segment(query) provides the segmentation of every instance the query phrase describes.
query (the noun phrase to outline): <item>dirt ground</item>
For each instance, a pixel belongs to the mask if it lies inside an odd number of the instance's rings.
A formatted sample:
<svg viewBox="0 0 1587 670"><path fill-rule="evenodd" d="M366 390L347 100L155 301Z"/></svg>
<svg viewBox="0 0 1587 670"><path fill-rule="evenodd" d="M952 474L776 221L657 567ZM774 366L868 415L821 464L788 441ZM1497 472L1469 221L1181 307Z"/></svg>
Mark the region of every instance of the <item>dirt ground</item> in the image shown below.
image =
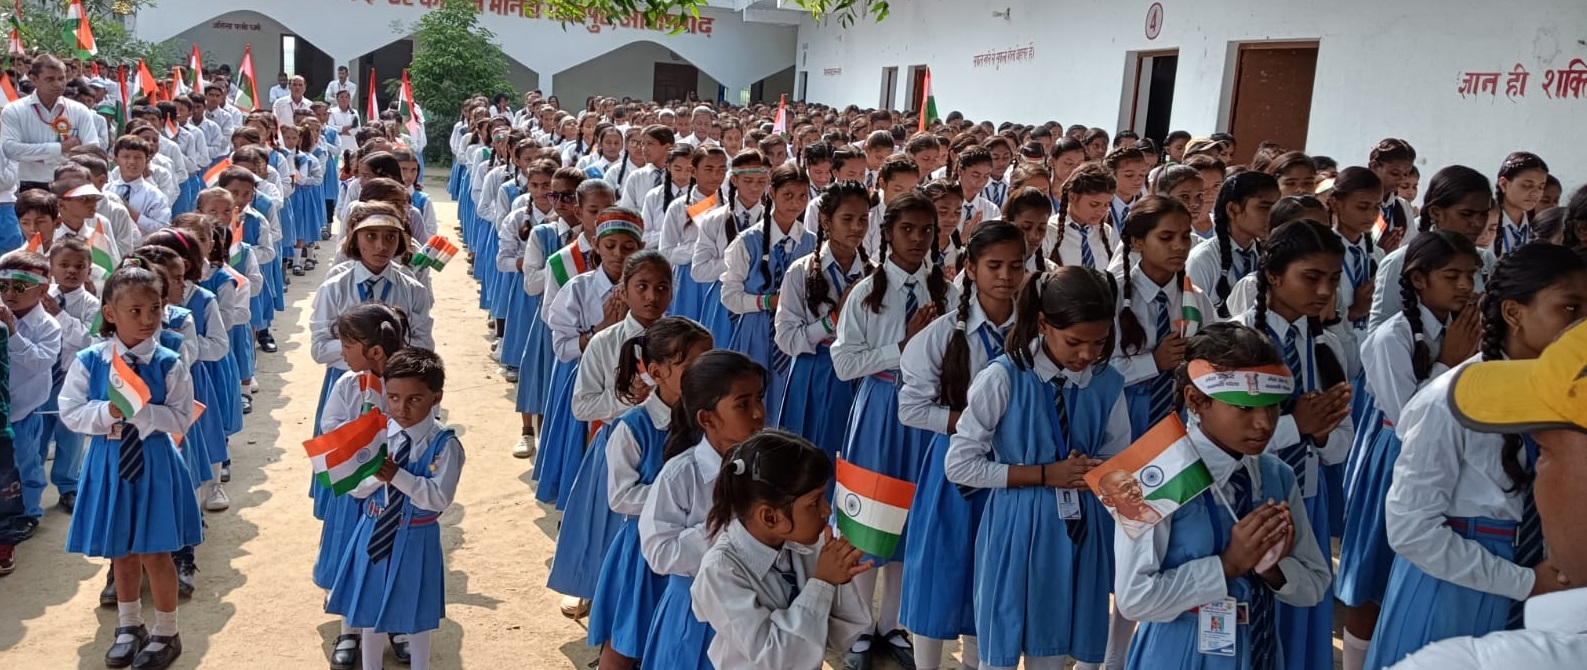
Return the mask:
<svg viewBox="0 0 1587 670"><path fill-rule="evenodd" d="M184 652L173 668L323 668L339 626L322 608L324 593L309 580L320 533L306 492L311 468L300 443L309 437L323 368L310 360L308 324L312 296L326 265L288 287L288 310L278 315L274 330L281 352L259 355L260 392L242 433L232 441L231 510L207 515L206 541L198 548L197 591L178 608ZM457 429L468 456L455 503L442 518L444 546L448 556L447 615L432 645L433 668L585 668L597 655L585 642L584 623L567 620L557 611L559 596L545 588L556 532L555 512L533 501L529 461L510 457L521 425L513 407L513 392L490 359L485 315L478 309L476 288L461 257L435 277L435 340L449 372L443 407L446 421ZM50 488L44 500L47 511L37 535L17 549L18 571L0 580L0 660L6 668L101 668L116 622L114 609L97 606L109 562L63 552L69 517ZM453 204L436 202L443 233L458 241ZM153 606L145 590L145 616L152 618ZM444 198L444 185L430 188ZM399 667L388 654L387 667Z"/></svg>

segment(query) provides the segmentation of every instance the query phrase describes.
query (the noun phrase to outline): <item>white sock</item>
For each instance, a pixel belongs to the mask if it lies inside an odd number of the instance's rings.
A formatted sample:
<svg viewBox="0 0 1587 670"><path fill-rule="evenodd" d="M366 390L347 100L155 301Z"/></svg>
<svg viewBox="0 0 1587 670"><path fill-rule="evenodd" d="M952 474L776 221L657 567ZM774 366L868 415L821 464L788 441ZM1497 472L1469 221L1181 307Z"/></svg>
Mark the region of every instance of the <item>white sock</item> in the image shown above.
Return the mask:
<svg viewBox="0 0 1587 670"><path fill-rule="evenodd" d="M1110 616L1110 626L1105 656L1102 666L1110 670L1119 670L1123 668L1127 660L1129 648L1137 623L1122 616L1115 607Z"/></svg>
<svg viewBox="0 0 1587 670"><path fill-rule="evenodd" d="M978 645L978 637L968 635L961 637L961 670L976 670L979 668Z"/></svg>
<svg viewBox="0 0 1587 670"><path fill-rule="evenodd" d="M1074 665L1074 670L1101 670L1103 666L1099 663L1090 663L1077 661ZM1034 666L1027 662L1027 668L1033 668Z"/></svg>
<svg viewBox="0 0 1587 670"><path fill-rule="evenodd" d="M873 602L878 570L872 569L853 577L852 581L855 586L856 592L865 603ZM869 651L870 643L862 637L855 642L850 650L856 653L863 653Z"/></svg>
<svg viewBox="0 0 1587 670"><path fill-rule="evenodd" d="M174 636L178 633L177 620L177 615L176 611L164 612L156 610L154 618L154 624L150 631L151 636ZM147 646L145 650L154 651L160 651L166 646L164 643L151 641Z"/></svg>
<svg viewBox="0 0 1587 670"><path fill-rule="evenodd" d="M406 636L409 647L410 657L410 669L415 670L427 670L429 657L431 637L431 631L425 631Z"/></svg>
<svg viewBox="0 0 1587 670"><path fill-rule="evenodd" d="M913 656L917 670L939 670L942 664L943 649L944 641L926 637L916 634L913 641Z"/></svg>
<svg viewBox="0 0 1587 670"><path fill-rule="evenodd" d="M118 628L144 626L144 620L142 614L142 601L121 602L117 601L118 619ZM118 636L117 643L123 643L131 640L131 635L124 635L129 640L123 640Z"/></svg>
<svg viewBox="0 0 1587 670"><path fill-rule="evenodd" d="M340 623L340 635L347 635L358 634L360 630L350 627L345 618Z"/></svg>
<svg viewBox="0 0 1587 670"><path fill-rule="evenodd" d="M1025 657L1024 664L1025 670L1063 670L1066 659L1068 661L1068 656L1049 656L1045 657ZM1091 664L1077 663L1075 667L1081 670L1094 670L1098 664Z"/></svg>
<svg viewBox="0 0 1587 670"><path fill-rule="evenodd" d="M885 635L899 628L899 616L901 605L903 564L897 562L893 562L881 569L880 583L882 590L882 602L876 621L878 635ZM907 645L901 636L891 640L896 646L903 647Z"/></svg>
<svg viewBox="0 0 1587 670"><path fill-rule="evenodd" d="M1343 636L1343 653L1342 666L1343 670L1363 670L1370 645L1371 640L1357 637L1346 630Z"/></svg>
<svg viewBox="0 0 1587 670"><path fill-rule="evenodd" d="M372 629L363 629L361 633L361 656L364 670L383 670L383 659L386 646L386 635L376 632Z"/></svg>
<svg viewBox="0 0 1587 670"><path fill-rule="evenodd" d="M221 477L222 463L212 463L211 468L213 480L209 483L214 487L218 487L220 478Z"/></svg>

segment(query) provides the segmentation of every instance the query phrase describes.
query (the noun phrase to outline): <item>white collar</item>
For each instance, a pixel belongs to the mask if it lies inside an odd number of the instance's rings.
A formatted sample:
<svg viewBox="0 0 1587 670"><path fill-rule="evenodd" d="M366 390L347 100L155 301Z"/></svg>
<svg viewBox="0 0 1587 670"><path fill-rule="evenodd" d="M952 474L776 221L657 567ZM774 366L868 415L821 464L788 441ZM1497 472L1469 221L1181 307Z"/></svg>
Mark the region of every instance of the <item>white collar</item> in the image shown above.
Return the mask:
<svg viewBox="0 0 1587 670"><path fill-rule="evenodd" d="M132 347L127 347L124 342L119 336L114 336L109 340L113 343L112 352L124 352L131 353L140 364L146 364L151 360L156 349L158 336L151 337Z"/></svg>
<svg viewBox="0 0 1587 670"><path fill-rule="evenodd" d="M751 535L741 522L736 519L731 522L727 531L727 541L736 551L745 567L750 570L752 578L759 580L773 569L778 559L786 552L807 555L814 552L814 548L785 540L783 547L777 548L767 546Z"/></svg>
<svg viewBox="0 0 1587 670"><path fill-rule="evenodd" d="M884 271L888 273L891 280L898 282L898 286L902 287L906 282L913 281L918 282L918 286L925 287L932 265L927 261L923 261L915 273L908 273L898 266L889 258L884 264Z"/></svg>
<svg viewBox="0 0 1587 670"><path fill-rule="evenodd" d="M839 266L840 272L847 276L849 275L858 276L864 271L864 265L860 254L857 250L849 268L846 269ZM827 265L836 265L837 261L831 251L829 242L823 242L821 252L820 264L823 271Z"/></svg>
<svg viewBox="0 0 1587 670"><path fill-rule="evenodd" d="M664 431L670 429L671 408L663 402L657 389L653 388L642 405L656 429Z"/></svg>
<svg viewBox="0 0 1587 670"><path fill-rule="evenodd" d="M1093 377L1095 366L1089 366L1078 372L1059 367L1047 354L1042 340L1039 336L1030 346L1029 350L1034 361L1034 372L1045 382L1051 383L1056 377L1063 376L1066 385L1072 385L1079 388L1086 388Z"/></svg>
<svg viewBox="0 0 1587 670"><path fill-rule="evenodd" d="M1442 338L1445 327L1444 322L1439 321L1435 315L1424 304L1418 304L1423 333L1430 340L1438 341Z"/></svg>
<svg viewBox="0 0 1587 670"><path fill-rule="evenodd" d="M703 481L708 484L714 482L720 473L723 461L721 456L707 438L702 437L700 441L691 449L692 455L699 467Z"/></svg>
<svg viewBox="0 0 1587 670"><path fill-rule="evenodd" d="M1159 285L1140 269L1138 255L1132 252L1131 262L1135 264L1131 271L1131 286L1136 300L1151 303L1159 293L1167 292L1172 304L1175 294L1175 288L1179 288L1178 284L1173 278L1167 285Z"/></svg>
<svg viewBox="0 0 1587 670"><path fill-rule="evenodd" d="M429 441L440 426L437 420L432 416L409 428L404 429L393 419L388 419L387 433L392 443L390 449L394 455L397 448L395 439L399 433L405 432L410 440L410 461L419 457L429 445Z"/></svg>
<svg viewBox="0 0 1587 670"><path fill-rule="evenodd" d="M1221 485L1225 484L1238 466L1249 468L1249 464L1257 458L1235 458L1214 443L1201 429L1199 420L1193 412L1187 422L1187 435L1192 445L1213 476L1214 481Z"/></svg>
<svg viewBox="0 0 1587 670"><path fill-rule="evenodd" d="M969 303L969 312L965 317L966 333L976 333L983 323L991 323L980 303L979 296L979 290L975 290ZM1015 322L1015 317L1012 310L1007 320L999 324L993 324L998 330L1006 332Z"/></svg>

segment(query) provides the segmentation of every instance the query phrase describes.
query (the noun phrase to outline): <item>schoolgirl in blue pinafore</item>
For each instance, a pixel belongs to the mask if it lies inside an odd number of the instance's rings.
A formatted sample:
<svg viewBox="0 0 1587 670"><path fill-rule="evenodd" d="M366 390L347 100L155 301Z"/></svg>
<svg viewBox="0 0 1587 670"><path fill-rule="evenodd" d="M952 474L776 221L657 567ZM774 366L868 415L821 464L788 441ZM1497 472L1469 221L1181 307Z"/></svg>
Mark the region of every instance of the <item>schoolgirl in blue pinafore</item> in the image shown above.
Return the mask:
<svg viewBox="0 0 1587 670"><path fill-rule="evenodd" d="M445 564L438 521L441 512L421 509L407 496L403 496L401 519L390 556L378 564L371 564L367 550L376 520L384 509L393 486L384 485L362 501L363 514L350 537L325 606L326 612L344 616L349 627L375 630L379 633L414 634L436 629L445 614ZM455 438L455 432L449 428L440 428L419 457L400 467L414 477L425 478L433 476L432 466Z"/></svg>
<svg viewBox="0 0 1587 670"><path fill-rule="evenodd" d="M510 313L514 293L521 293L521 274L504 270L496 263L476 263L476 267L480 265L490 266L486 269L488 290L490 295L489 306L491 317L498 319L507 319ZM517 224L512 222L511 211L498 213L499 220L492 227L482 250L485 258L496 259L502 247L503 234L511 235L514 240L517 235ZM516 204L524 191L515 178L503 185L501 189L508 198L508 202ZM524 204L529 207L534 207L530 199L524 198ZM503 227L511 224L512 230L504 232ZM503 362L512 360L503 355ZM486 291L482 289L482 300Z"/></svg>
<svg viewBox="0 0 1587 670"><path fill-rule="evenodd" d="M211 404L209 399L199 398L207 407L206 413L215 412L220 420L224 435L228 436L240 433L243 423L243 417L240 391L241 385L230 329L226 333L227 351L224 357L216 361L201 361L197 364L207 368L215 386L215 404ZM188 307L196 314L202 314L213 306L220 309L216 293L224 285L232 285L237 290L247 290L230 273L207 265L204 270L210 275L196 285L189 288ZM206 337L209 325L208 319L195 319L195 326L200 338Z"/></svg>
<svg viewBox="0 0 1587 670"><path fill-rule="evenodd" d="M256 358L253 322L255 311L260 308L259 297L265 293L261 276L257 284L251 280L246 288L251 294L249 298L250 322L229 325L228 332L231 354L236 365L239 382L254 379L256 372ZM241 253L237 258L228 260L231 268L247 278L249 265L258 273L259 270L253 246L243 241L240 245Z"/></svg>
<svg viewBox="0 0 1587 670"><path fill-rule="evenodd" d="M274 295L281 290L279 282L279 258L257 264L264 283L262 289L251 296L250 305L251 330L256 331L268 329L273 322L274 312ZM254 207L246 207L240 215L242 217L243 241L257 260L257 253L253 250L258 248L264 229L268 224L265 216ZM275 267L277 274L272 274L272 263ZM260 203L260 197L255 197L255 204ZM249 341L253 342L253 336L250 332Z"/></svg>
<svg viewBox="0 0 1587 670"><path fill-rule="evenodd" d="M337 380L349 370L328 364L319 395L313 430L315 437L323 434L321 422L326 403ZM315 519L327 520L327 512L334 503L336 496L332 489L323 485L318 477L311 477L311 482L309 495L314 500L313 507ZM383 283L379 292L371 294L362 286L357 286L360 303L375 300L386 302L391 292L392 284L389 279Z"/></svg>
<svg viewBox="0 0 1587 670"><path fill-rule="evenodd" d="M641 550L652 569L666 575L666 585L657 604L641 658L654 667L682 670L713 670L706 652L716 634L712 626L693 615L691 588L701 560L710 546L710 539L704 532L715 480L721 469L721 456L707 438L702 438L699 443L669 460L658 475L640 518Z"/></svg>
<svg viewBox="0 0 1587 670"><path fill-rule="evenodd" d="M66 539L66 551L96 557L119 558L134 554L171 553L203 542L202 518L193 490L198 487L171 437L162 431L141 435L144 466L140 475L130 481L120 477L121 442L102 434L92 435L84 455L77 502ZM110 369L106 356L125 347L114 335L109 341L101 342L78 353L76 363L87 370L88 401L108 402ZM167 374L182 362L177 351L155 344L148 364L136 361L131 365L150 392L149 405L164 404L168 395Z"/></svg>
<svg viewBox="0 0 1587 670"><path fill-rule="evenodd" d="M160 345L179 352L179 356L187 355L183 350L191 353L192 361L182 360L183 364L188 365L193 385L194 399L203 402L205 392L213 393L213 381L206 370L198 365L196 319L191 311L185 307L174 305L166 305L158 338ZM224 442L224 432L213 416L206 423L203 416L198 418L188 430L179 448L182 456L188 467L191 481L197 486L215 478L211 467L212 459L215 448L210 445L211 440L219 439ZM224 450L224 445L218 449Z"/></svg>
<svg viewBox="0 0 1587 670"><path fill-rule="evenodd" d="M983 665L1016 666L1021 658L1068 656L1085 663L1101 663L1107 650L1113 577L1113 518L1092 492L1078 491L1081 519L1063 520L1051 486L990 488L976 538L974 590L980 658ZM967 411L961 418L951 451L990 437L991 460L1008 465L1051 464L1079 453L1104 461L1128 444L1127 412L1122 401L1124 376L1104 365L1076 373L1057 367L1037 343L1033 369L1022 369L1005 353L990 364L1008 379L1008 404L994 426L979 426L980 414ZM1055 404L1057 393L1063 393L1068 420L1067 435ZM974 384L968 397L970 407L978 405Z"/></svg>
<svg viewBox="0 0 1587 670"><path fill-rule="evenodd" d="M721 283L723 293L736 292L742 297L754 297L762 309L738 313L728 309L733 326L727 348L744 354L768 370L768 378L764 402L767 409L766 425L780 425L780 412L792 360L774 343L773 312L765 308L771 296L778 295L783 279L794 259L809 255L815 250L816 240L797 219L792 223L789 233L767 249L768 227L778 225L768 216L741 234L730 244L726 254L728 258L748 259L747 275L733 287L726 286L736 278L733 265L729 265Z"/></svg>
<svg viewBox="0 0 1587 670"><path fill-rule="evenodd" d="M653 616L666 584L666 578L652 571L641 552L637 517L624 517L604 556L591 606L587 639L591 646L609 642L613 650L627 658L640 658L648 636ZM654 481L664 462L664 446L667 436L666 426L658 426L650 415L652 403L662 404L654 389L646 402L627 411L616 420L639 444L638 484L649 486ZM604 440L599 449L605 452ZM671 412L663 406L662 413Z"/></svg>
<svg viewBox="0 0 1587 670"><path fill-rule="evenodd" d="M564 510L568 502L563 494L570 490L578 472L583 452L590 437L588 424L572 416L571 399L581 359L578 355L566 361L558 355L549 383L546 409L541 431L542 441L536 457L534 473L537 480L536 499L541 502L552 502L558 510ZM604 272L597 257L589 263L591 269L578 276ZM554 307L542 304L542 317L547 316ZM554 300L569 290L569 286L562 286ZM579 253L576 239L571 253ZM603 276L601 281L609 281Z"/></svg>
<svg viewBox="0 0 1587 670"><path fill-rule="evenodd" d="M288 201L287 209L291 210L294 223L290 234L286 235L284 242L291 246L301 243L306 245L318 242L323 215L323 200L319 191L320 176L315 171L324 169L313 154L301 152L293 152L296 172L293 185L294 190Z"/></svg>
<svg viewBox="0 0 1587 670"><path fill-rule="evenodd" d="M256 328L268 328L273 322L275 312L284 310L285 275L283 269L283 259L286 253L281 247L280 240L272 240L276 247L274 257L261 265L261 272L265 278L267 300L262 315L257 311L253 314ZM256 224L245 219L244 223L245 241L256 246L260 244L260 228L268 225L276 204L267 196L259 192L255 197L251 212L245 210L244 217L258 216L259 220ZM285 223L279 219L283 238L286 230ZM251 233L249 225L256 225ZM263 318L263 326L258 325Z"/></svg>
<svg viewBox="0 0 1587 670"><path fill-rule="evenodd" d="M823 272L827 275L829 299L836 305L848 286L863 277L868 264L857 254L848 271L842 270L825 244L818 255L807 256L795 261L784 276L775 321L775 339L784 354L794 353L782 395L782 405L777 411L779 425L802 436L823 450L834 462L845 441L848 423L834 418L848 416L852 408L858 383L838 379L833 367L831 349L835 331L830 306L823 305L821 315L808 312L805 279L808 272ZM811 343L807 331L818 322L825 335L819 342ZM819 261L819 267L812 267L812 261Z"/></svg>
<svg viewBox="0 0 1587 670"><path fill-rule="evenodd" d="M328 590L333 587L347 546L364 512L367 502L351 495L333 496L323 498L323 521L318 550L312 571L312 579L316 586ZM383 391L383 382L372 372L357 373L349 371L344 373L338 384L359 387L355 405L334 410L333 417L346 416L349 421L371 410L386 411L386 401ZM321 508L321 499L316 497L316 509ZM325 424L317 428L325 433ZM331 426L331 431L340 426Z"/></svg>
<svg viewBox="0 0 1587 670"><path fill-rule="evenodd" d="M205 360L202 353L192 367L195 399L206 406L206 411L198 417L188 434L196 432L203 434L210 464L219 464L230 460L223 403L234 402L238 405L235 410L240 418L240 395L232 390L240 388L240 382L235 376L235 364L227 358L212 361ZM219 309L213 293L189 282L186 307L189 311L199 343L208 338L210 311Z"/></svg>
<svg viewBox="0 0 1587 670"><path fill-rule="evenodd" d="M521 337L523 341L522 353L518 361L519 379L516 395L516 409L521 413L541 415L545 413L551 380L556 361L552 349L549 329L541 317L546 279L546 257L573 242L577 233L560 219L534 226L530 232L530 238L525 240L523 284L524 297L519 309L524 316L520 320L521 334L513 329L513 321L509 319L509 337Z"/></svg>

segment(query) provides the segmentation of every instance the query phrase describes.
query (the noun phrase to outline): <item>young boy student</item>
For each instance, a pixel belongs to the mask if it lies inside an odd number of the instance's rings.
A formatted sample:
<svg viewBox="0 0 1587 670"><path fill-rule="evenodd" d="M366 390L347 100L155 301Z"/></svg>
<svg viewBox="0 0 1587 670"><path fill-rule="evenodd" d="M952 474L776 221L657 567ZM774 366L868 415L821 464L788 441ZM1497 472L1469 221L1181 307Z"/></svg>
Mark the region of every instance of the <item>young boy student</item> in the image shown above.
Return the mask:
<svg viewBox="0 0 1587 670"><path fill-rule="evenodd" d="M149 143L136 136L126 135L116 140L113 156L119 173L110 180L108 186L125 204L143 235L147 235L167 226L171 218L170 204L163 193L146 179L148 167L153 150Z"/></svg>
<svg viewBox="0 0 1587 670"><path fill-rule="evenodd" d="M59 505L68 511L74 511L84 438L66 427L59 419L56 402L64 381L64 373L78 352L89 347L98 334L90 330L101 306L99 298L84 288L90 277L90 249L83 240L62 237L53 244L48 254L53 285L41 299L40 306L58 321L61 329L60 352L50 394L50 402L44 406L44 426L42 437L45 446L53 439L55 446L55 457L49 473L49 480L59 491Z"/></svg>
<svg viewBox="0 0 1587 670"><path fill-rule="evenodd" d="M58 322L38 305L49 283L50 263L42 254L26 251L14 251L0 257L0 301L5 306L0 311L0 320L11 333L7 350L12 372L9 387L12 400L11 427L14 436L15 458L22 485L22 496L27 516L37 519L42 516L41 497L46 484L44 463L45 459L44 416L38 412L50 398L53 374L61 348L61 331Z"/></svg>

